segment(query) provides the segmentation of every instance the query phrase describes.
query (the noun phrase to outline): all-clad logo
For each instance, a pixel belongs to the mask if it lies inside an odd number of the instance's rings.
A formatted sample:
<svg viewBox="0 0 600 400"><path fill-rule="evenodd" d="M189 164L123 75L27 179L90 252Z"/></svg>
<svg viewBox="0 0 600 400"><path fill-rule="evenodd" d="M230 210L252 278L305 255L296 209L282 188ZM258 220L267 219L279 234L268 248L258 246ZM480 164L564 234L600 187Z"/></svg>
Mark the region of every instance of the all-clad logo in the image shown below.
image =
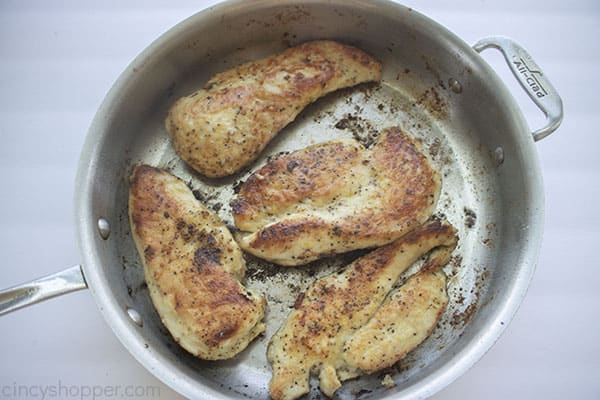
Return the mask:
<svg viewBox="0 0 600 400"><path fill-rule="evenodd" d="M539 98L545 97L548 93L541 83L539 81L536 74L542 75L541 71L530 68L522 57L517 60L513 61L514 66L517 70L522 75L523 79L530 88L535 94Z"/></svg>

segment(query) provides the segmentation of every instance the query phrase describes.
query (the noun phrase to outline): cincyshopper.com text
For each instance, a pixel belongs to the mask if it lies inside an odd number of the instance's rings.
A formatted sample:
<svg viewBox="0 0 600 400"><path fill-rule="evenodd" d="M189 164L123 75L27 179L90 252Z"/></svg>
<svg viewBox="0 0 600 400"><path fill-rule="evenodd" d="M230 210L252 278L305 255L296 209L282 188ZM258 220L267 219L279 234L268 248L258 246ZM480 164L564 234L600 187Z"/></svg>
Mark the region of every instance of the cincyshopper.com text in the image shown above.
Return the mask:
<svg viewBox="0 0 600 400"><path fill-rule="evenodd" d="M130 385L86 385L66 384L59 380L56 384L40 385L26 385L15 382L11 384L1 384L0 389L0 398L5 399L37 399L41 400L50 399L63 399L67 400L74 399L86 400L105 399L158 399L160 396L160 386Z"/></svg>

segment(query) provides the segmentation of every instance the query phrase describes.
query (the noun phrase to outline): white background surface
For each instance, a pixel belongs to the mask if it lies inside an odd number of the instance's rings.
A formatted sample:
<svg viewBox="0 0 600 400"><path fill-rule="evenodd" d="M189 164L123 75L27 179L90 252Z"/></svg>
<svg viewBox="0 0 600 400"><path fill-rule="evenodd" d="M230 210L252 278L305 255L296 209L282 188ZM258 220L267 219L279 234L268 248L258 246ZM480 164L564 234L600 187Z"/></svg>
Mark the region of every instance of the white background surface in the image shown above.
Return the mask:
<svg viewBox="0 0 600 400"><path fill-rule="evenodd" d="M502 34L513 37L530 51L562 96L565 106L565 121L557 132L538 144L546 190L546 216L545 235L538 266L528 294L517 315L497 344L466 374L433 398L438 399L600 399L600 262L596 253L600 244L600 118L598 110L600 50L600 1L532 1L407 1L403 2L441 23L470 44L487 35ZM133 58L164 31L214 1L164 1L44 2L3 0L0 4L0 211L0 287L6 287L80 263L72 218L74 182L79 155L90 121L108 89ZM89 291L80 291L0 318L0 386L30 385L135 385L160 387L160 399L180 398L141 367L118 341L100 315ZM544 119L521 93L498 56L490 51L485 56L510 86L532 127L539 127Z"/></svg>

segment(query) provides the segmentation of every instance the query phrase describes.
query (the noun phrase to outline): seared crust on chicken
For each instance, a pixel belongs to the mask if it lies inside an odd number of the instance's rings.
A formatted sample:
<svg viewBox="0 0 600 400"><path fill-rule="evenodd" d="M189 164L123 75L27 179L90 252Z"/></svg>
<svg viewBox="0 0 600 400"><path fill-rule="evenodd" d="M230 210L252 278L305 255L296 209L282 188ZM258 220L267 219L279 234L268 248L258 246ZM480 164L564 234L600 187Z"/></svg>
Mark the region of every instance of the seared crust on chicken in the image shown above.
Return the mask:
<svg viewBox="0 0 600 400"><path fill-rule="evenodd" d="M393 291L366 325L359 329L344 346L344 360L351 366L367 373L371 373L393 365L414 349L429 336L437 324L449 301L446 288L447 284L447 277L441 268L448 263L454 246L447 246L433 250L427 263L420 272L409 278L400 288Z"/></svg>
<svg viewBox="0 0 600 400"><path fill-rule="evenodd" d="M262 321L266 305L266 299L243 287L241 283L245 273L245 263L240 249L224 224L196 199L183 181L160 169L143 165L135 168L131 178L129 198L129 218L133 237L144 266L145 277L153 303L163 323L175 340L185 349L199 358L211 360L231 358L243 350L258 335L264 331L265 327Z"/></svg>
<svg viewBox="0 0 600 400"><path fill-rule="evenodd" d="M288 49L281 53L259 60L246 63L218 74L208 81L204 88L178 100L169 111L165 126L170 134L175 148L180 157L198 172L209 177L221 177L235 173L255 159L275 135L295 118L306 106L327 93L364 82L381 80L381 64L362 50L332 41L323 40L308 42Z"/></svg>
<svg viewBox="0 0 600 400"><path fill-rule="evenodd" d="M270 384L270 393L273 400L296 399L309 391L309 377L311 373L319 375L321 391L331 397L342 381L361 375L363 366L369 371L380 366L373 360L363 365L360 352L370 352L385 353L387 344L391 343L395 352L384 361L385 365L404 350L392 332L380 332L381 327L388 327L415 319L416 314L426 308L425 302L431 304L440 296L432 294L430 302L413 298L428 291L428 287L439 288L438 283L425 282L422 275L405 290L401 289L398 295L392 295L388 301L384 300L401 274L422 255L435 248L447 248L448 255L454 248L457 241L454 228L448 224L435 221L418 228L397 241L376 250L356 260L341 271L317 280L297 300L293 310L284 324L271 339L268 349L267 356L272 365L273 375ZM432 330L428 315L427 322L413 326L409 330L420 338L426 337ZM374 331L391 339L364 343L364 335ZM440 268L443 259L435 256L428 272ZM383 314L389 311L393 313L388 321ZM374 322L369 322L373 317L378 319ZM356 341L351 339L358 334ZM398 328L402 331L408 328Z"/></svg>
<svg viewBox="0 0 600 400"><path fill-rule="evenodd" d="M341 139L314 145L274 159L250 176L241 186L237 197L231 204L235 224L242 232L235 237L243 249L256 256L281 265L300 265L324 256L359 249L384 245L402 236L428 219L436 207L441 185L440 177L418 145L397 126L383 131L377 144L369 151L354 139Z"/></svg>

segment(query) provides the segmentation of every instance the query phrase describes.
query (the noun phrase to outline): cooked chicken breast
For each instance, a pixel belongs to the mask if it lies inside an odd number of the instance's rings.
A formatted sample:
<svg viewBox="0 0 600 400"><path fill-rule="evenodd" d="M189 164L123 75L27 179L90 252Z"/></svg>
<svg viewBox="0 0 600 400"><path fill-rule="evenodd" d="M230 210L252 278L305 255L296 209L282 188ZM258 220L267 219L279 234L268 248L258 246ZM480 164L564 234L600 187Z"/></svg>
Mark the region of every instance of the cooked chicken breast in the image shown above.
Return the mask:
<svg viewBox="0 0 600 400"><path fill-rule="evenodd" d="M163 323L175 340L186 350L199 358L211 360L231 358L246 348L251 341L265 329L263 321L266 304L266 299L243 287L241 283L245 273L245 264L242 252L226 227L218 217L197 201L184 182L162 170L145 165L135 168L131 178L129 198L129 218L133 237L144 267L145 277L152 301Z"/></svg>
<svg viewBox="0 0 600 400"><path fill-rule="evenodd" d="M419 342L429 335L440 313L440 307L437 303L446 301L442 293L433 293L441 288L437 272L446 259L437 256L432 258L426 271L436 271L433 277L428 276L433 272L422 272L407 283L408 287L402 289L385 300L399 276L420 257L434 248L447 248L448 255L454 248L457 241L454 228L448 224L435 221L418 228L397 241L376 250L356 260L341 271L317 280L297 300L293 310L283 325L270 340L267 356L272 365L273 375L270 384L270 394L274 400L298 398L309 391L309 377L311 373L319 376L321 390L328 396L332 396L343 381L378 368L402 357L405 352L416 345L414 340L407 344L401 343L408 332L418 338ZM363 360L362 355L371 353L379 355L384 354L381 362L372 357ZM375 332L382 337L378 340L370 341L365 336ZM432 306L433 312L427 311L421 322L418 314ZM438 316L432 323L430 312ZM420 299L419 294L425 295L427 299ZM387 345L392 353L387 355Z"/></svg>
<svg viewBox="0 0 600 400"><path fill-rule="evenodd" d="M322 40L305 43L264 59L246 63L216 75L208 81L204 88L178 100L169 111L166 121L166 126L178 155L198 172L209 177L221 177L235 173L255 159L274 136L295 118L302 109L323 95L341 88L353 86L358 83L381 80L381 64L362 50L335 42Z"/></svg>
<svg viewBox="0 0 600 400"><path fill-rule="evenodd" d="M306 263L324 256L359 249L384 245L402 236L428 219L433 213L439 196L441 183L439 176L417 144L396 126L383 131L377 144L369 151L354 139L341 139L310 146L275 159L251 175L241 186L237 198L231 203L235 225L243 232L235 236L242 249L256 256L281 265L297 265Z"/></svg>
<svg viewBox="0 0 600 400"><path fill-rule="evenodd" d="M371 319L352 336L345 345L343 351L345 360L348 365L367 373L371 373L391 366L406 356L429 336L437 324L449 301L446 288L447 284L447 277L441 268L448 263L454 246L448 246L433 250L427 263L420 272L412 276L398 289L393 291Z"/></svg>

